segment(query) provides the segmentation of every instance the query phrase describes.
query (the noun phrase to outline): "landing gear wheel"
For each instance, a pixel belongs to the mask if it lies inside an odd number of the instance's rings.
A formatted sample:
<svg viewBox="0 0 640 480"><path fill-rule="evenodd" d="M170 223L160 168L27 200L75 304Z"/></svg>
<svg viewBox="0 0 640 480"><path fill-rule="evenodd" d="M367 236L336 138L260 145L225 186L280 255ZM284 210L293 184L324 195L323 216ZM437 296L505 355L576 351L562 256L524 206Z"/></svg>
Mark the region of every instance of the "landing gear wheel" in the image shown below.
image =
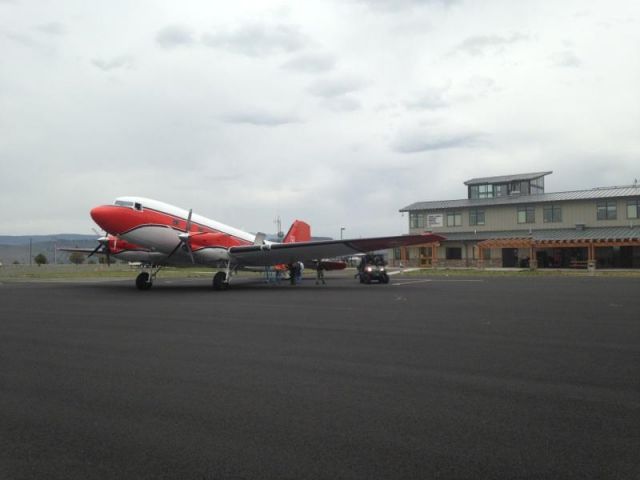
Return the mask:
<svg viewBox="0 0 640 480"><path fill-rule="evenodd" d="M147 272L141 272L137 277L135 283L136 281L136 287L140 290L147 290L151 288L152 284L149 273Z"/></svg>
<svg viewBox="0 0 640 480"><path fill-rule="evenodd" d="M228 288L228 284L226 281L226 273L224 272L218 272L214 275L213 280L213 289L216 290L224 290Z"/></svg>
<svg viewBox="0 0 640 480"><path fill-rule="evenodd" d="M384 273L381 278L381 283L388 284L390 279L389 280L389 276L385 273Z"/></svg>

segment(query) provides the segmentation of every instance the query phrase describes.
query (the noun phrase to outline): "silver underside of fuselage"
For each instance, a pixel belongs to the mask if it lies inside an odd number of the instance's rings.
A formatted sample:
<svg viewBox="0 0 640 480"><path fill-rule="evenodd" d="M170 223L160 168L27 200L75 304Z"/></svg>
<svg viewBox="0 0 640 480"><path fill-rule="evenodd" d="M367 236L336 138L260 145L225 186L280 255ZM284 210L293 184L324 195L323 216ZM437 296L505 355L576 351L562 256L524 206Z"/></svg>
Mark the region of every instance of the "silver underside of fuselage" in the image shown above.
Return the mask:
<svg viewBox="0 0 640 480"><path fill-rule="evenodd" d="M180 245L173 255L169 256L180 243L177 231L169 227L155 226L143 226L119 236L128 242L148 248L151 252L131 251L114 254L116 258L131 262L139 262L157 265L161 264L176 265L192 265L193 263L189 254L184 246ZM228 261L229 257L227 249L223 247L211 247L192 252L196 264L216 266L223 262Z"/></svg>

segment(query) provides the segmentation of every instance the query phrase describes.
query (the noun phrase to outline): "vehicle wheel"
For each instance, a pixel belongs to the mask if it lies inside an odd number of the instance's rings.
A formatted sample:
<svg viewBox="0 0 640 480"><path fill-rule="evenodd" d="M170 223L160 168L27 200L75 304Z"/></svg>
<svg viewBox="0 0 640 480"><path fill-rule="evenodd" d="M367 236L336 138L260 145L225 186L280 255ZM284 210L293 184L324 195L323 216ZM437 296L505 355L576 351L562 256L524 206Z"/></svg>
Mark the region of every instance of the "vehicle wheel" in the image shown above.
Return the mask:
<svg viewBox="0 0 640 480"><path fill-rule="evenodd" d="M388 274L384 273L381 278L381 283L388 284L390 279L389 278Z"/></svg>
<svg viewBox="0 0 640 480"><path fill-rule="evenodd" d="M226 273L224 272L218 272L214 275L213 280L213 289L216 290L223 290L227 288L229 286L226 282Z"/></svg>
<svg viewBox="0 0 640 480"><path fill-rule="evenodd" d="M360 274L358 275L359 281L361 284L365 282L364 277L364 275L362 274Z"/></svg>
<svg viewBox="0 0 640 480"><path fill-rule="evenodd" d="M371 282L371 276L367 274L365 274L363 280L364 283L366 284L370 284Z"/></svg>
<svg viewBox="0 0 640 480"><path fill-rule="evenodd" d="M151 288L152 284L149 273L145 272L141 272L136 278L136 287L140 290L147 290Z"/></svg>

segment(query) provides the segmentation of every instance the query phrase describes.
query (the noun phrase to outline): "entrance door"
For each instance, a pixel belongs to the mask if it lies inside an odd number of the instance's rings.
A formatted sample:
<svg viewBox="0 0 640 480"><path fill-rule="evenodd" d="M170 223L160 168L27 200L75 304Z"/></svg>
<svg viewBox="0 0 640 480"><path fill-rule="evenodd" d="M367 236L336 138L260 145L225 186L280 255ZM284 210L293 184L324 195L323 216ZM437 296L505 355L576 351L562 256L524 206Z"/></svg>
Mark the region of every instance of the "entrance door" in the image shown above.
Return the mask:
<svg viewBox="0 0 640 480"><path fill-rule="evenodd" d="M518 249L508 248L502 248L502 266L505 268L512 268L517 267L518 259Z"/></svg>

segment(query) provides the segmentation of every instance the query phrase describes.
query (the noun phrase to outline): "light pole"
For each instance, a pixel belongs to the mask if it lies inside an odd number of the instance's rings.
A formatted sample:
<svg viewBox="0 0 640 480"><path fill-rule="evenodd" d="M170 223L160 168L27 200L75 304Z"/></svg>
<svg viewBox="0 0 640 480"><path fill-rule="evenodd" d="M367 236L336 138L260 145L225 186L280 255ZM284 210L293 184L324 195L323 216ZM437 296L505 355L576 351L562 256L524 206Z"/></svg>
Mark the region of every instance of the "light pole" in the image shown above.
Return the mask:
<svg viewBox="0 0 640 480"><path fill-rule="evenodd" d="M343 233L346 228L347 227L341 227L340 230L340 238L342 241L343 237Z"/></svg>

